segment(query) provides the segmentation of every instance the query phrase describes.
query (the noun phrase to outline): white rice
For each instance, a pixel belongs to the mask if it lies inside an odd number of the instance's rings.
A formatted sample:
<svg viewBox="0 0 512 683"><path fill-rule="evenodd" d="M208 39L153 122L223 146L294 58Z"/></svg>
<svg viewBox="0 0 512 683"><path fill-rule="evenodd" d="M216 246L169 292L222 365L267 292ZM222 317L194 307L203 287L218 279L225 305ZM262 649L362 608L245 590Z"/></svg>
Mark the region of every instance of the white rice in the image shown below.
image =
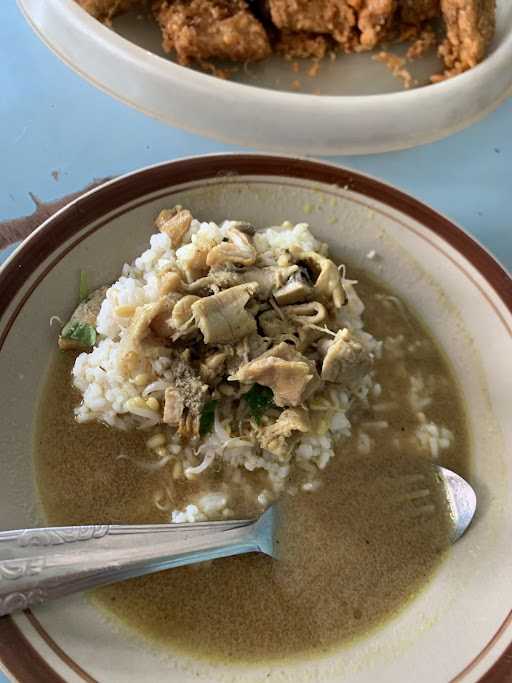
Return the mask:
<svg viewBox="0 0 512 683"><path fill-rule="evenodd" d="M318 251L320 247L320 242L314 238L310 231L307 223L300 223L292 227L289 223L279 227L269 228L255 234L253 242L258 252L263 253L270 251L285 250L294 247L299 247L305 251Z"/></svg>
<svg viewBox="0 0 512 683"><path fill-rule="evenodd" d="M437 425L433 422L422 422L415 431L415 435L421 450L428 453L434 460L438 460L441 451L449 449L453 445L454 439L454 434L446 427Z"/></svg>
<svg viewBox="0 0 512 683"><path fill-rule="evenodd" d="M410 382L411 386L408 397L411 407L414 412L422 411L432 404L432 398L430 392L428 392L425 382L422 376L418 374L410 376Z"/></svg>

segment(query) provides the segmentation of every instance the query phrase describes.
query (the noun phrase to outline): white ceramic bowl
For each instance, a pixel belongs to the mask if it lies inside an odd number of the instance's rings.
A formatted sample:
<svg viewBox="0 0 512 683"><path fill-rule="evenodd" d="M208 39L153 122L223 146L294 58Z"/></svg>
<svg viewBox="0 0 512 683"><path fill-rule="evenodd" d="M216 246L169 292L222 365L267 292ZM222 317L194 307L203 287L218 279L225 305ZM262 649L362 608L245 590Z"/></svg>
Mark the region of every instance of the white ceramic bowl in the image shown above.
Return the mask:
<svg viewBox="0 0 512 683"><path fill-rule="evenodd" d="M491 53L481 65L455 79L405 92L383 65L375 63L369 54L347 56L323 65L318 78L312 79L304 73L294 74L288 62L275 58L261 65L240 70L237 82L225 81L179 66L162 56L158 29L134 16L115 22L116 33L88 16L73 0L18 0L19 5L37 34L66 63L96 86L137 109L163 121L204 135L247 146L304 154L365 154L405 148L442 138L480 119L505 99L512 89L512 5L509 0L498 0L498 31ZM429 61L418 68L421 76L434 71L434 65ZM293 92L293 84L299 78L303 92ZM323 95L309 94L318 89Z"/></svg>
<svg viewBox="0 0 512 683"><path fill-rule="evenodd" d="M26 240L0 271L0 402L0 517L3 528L26 527L37 522L37 496L31 475L31 431L38 395L48 358L55 345L55 333L49 326L50 315L70 312L80 268L91 274L93 286L115 279L122 263L141 251L150 233L152 219L161 208L181 202L202 219L243 218L260 225L307 218L320 238L329 242L336 257L365 268L393 288L400 297L419 312L446 351L464 393L473 448L472 482L478 491L479 513L468 534L454 547L428 587L404 611L368 637L343 647L337 655L313 661L229 668L162 654L104 618L82 595L69 598L0 620L0 663L18 681L99 681L109 683L171 680L175 683L236 681L241 683L299 681L362 683L408 681L427 683L510 681L512 643L512 498L512 425L510 403L512 368L512 281L491 256L461 230L429 208L397 190L358 173L309 161L278 157L236 155L195 158L158 165L124 176L82 196L52 217ZM370 249L378 251L376 260L365 258Z"/></svg>

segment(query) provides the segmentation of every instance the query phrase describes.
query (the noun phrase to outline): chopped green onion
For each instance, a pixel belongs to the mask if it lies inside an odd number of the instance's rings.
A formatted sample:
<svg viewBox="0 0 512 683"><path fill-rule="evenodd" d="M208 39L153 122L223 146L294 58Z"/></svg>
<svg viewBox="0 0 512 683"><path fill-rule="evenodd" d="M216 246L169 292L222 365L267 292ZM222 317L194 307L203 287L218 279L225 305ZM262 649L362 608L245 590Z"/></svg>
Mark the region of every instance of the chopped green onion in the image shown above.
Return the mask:
<svg viewBox="0 0 512 683"><path fill-rule="evenodd" d="M251 388L243 397L247 403L250 411L255 420L259 424L263 415L266 411L274 406L273 397L273 393L271 389L256 383Z"/></svg>
<svg viewBox="0 0 512 683"><path fill-rule="evenodd" d="M87 279L87 275L86 271L82 270L80 271L79 292L79 298L81 302L86 301L89 296L89 291Z"/></svg>
<svg viewBox="0 0 512 683"><path fill-rule="evenodd" d="M92 347L96 342L97 334L95 328L91 325L77 321L71 320L66 324L62 330L61 335L62 338L73 340L85 347Z"/></svg>
<svg viewBox="0 0 512 683"><path fill-rule="evenodd" d="M219 400L209 400L205 405L201 414L199 427L200 435L204 436L212 430L215 420L215 410Z"/></svg>

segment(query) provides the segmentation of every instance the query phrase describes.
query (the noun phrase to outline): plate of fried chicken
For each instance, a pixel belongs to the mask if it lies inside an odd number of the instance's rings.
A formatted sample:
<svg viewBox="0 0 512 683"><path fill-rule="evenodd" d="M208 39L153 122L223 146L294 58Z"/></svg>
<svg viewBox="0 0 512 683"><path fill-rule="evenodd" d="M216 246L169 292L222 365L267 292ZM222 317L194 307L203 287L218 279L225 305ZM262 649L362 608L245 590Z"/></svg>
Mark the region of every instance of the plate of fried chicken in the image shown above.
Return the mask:
<svg viewBox="0 0 512 683"><path fill-rule="evenodd" d="M50 4L34 0L18 0L20 7L36 32L66 63L97 86L135 108L164 121L217 139L255 147L305 154L364 154L410 147L442 138L482 118L508 96L512 87L512 6L505 0L257 0L54 0Z"/></svg>

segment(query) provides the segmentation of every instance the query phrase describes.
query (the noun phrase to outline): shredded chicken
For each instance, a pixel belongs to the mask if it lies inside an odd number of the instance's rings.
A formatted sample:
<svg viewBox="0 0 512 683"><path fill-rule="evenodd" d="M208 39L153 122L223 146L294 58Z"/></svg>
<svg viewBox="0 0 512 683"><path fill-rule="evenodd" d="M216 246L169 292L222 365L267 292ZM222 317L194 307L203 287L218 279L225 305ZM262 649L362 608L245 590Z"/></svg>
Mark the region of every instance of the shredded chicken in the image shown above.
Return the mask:
<svg viewBox="0 0 512 683"><path fill-rule="evenodd" d="M373 361L371 356L358 341L354 340L348 329L343 329L337 333L335 339L324 343L322 347L326 352L322 365L321 375L321 379L325 381L332 382L348 386L361 379L371 368Z"/></svg>
<svg viewBox="0 0 512 683"><path fill-rule="evenodd" d="M280 314L271 308L271 309L264 312L259 315L258 320L259 325L264 333L268 337L275 338L281 335L285 335L293 331L290 326L290 321L285 318L283 314Z"/></svg>
<svg viewBox="0 0 512 683"><path fill-rule="evenodd" d="M228 351L217 351L207 356L201 364L200 367L200 374L203 381L211 386L219 382L224 378L223 374L228 356Z"/></svg>
<svg viewBox="0 0 512 683"><path fill-rule="evenodd" d="M201 300L197 295L186 295L179 300L172 310L171 321L175 331L172 336L173 340L176 340L185 335L197 329L192 310L194 303Z"/></svg>
<svg viewBox="0 0 512 683"><path fill-rule="evenodd" d="M124 339L125 346L130 350L138 348L142 340L150 331L150 326L154 318L164 309L167 304L167 297L161 297L158 301L140 306L136 310L132 318L126 335Z"/></svg>
<svg viewBox="0 0 512 683"><path fill-rule="evenodd" d="M311 423L307 411L300 408L291 408L283 411L276 422L262 429L260 435L260 442L262 447L282 459L283 459L292 452L293 444L290 439L293 433L308 433L311 429Z"/></svg>
<svg viewBox="0 0 512 683"><path fill-rule="evenodd" d="M213 344L234 342L256 331L256 320L245 308L250 299L256 292L258 288L257 283L248 283L233 287L197 301L192 305L192 313L195 321L202 334L206 344Z"/></svg>
<svg viewBox="0 0 512 683"><path fill-rule="evenodd" d="M155 222L155 226L163 233L167 234L170 238L172 247L175 249L180 246L185 235L190 227L192 220L192 215L189 210L184 209L179 205L169 210L162 210L159 214Z"/></svg>
<svg viewBox="0 0 512 683"><path fill-rule="evenodd" d="M186 286L179 274L175 272L169 272L164 274L161 281L160 292L161 296L168 294L176 292L183 292Z"/></svg>
<svg viewBox="0 0 512 683"><path fill-rule="evenodd" d="M329 259L315 252L297 252L297 256L301 265L304 264L312 275L313 287L314 295L318 298L325 302L333 304L335 308L341 308L347 301L346 294L343 288L342 280L340 272L337 266Z"/></svg>
<svg viewBox="0 0 512 683"><path fill-rule="evenodd" d="M207 265L211 267L223 264L230 263L241 266L249 266L254 264L256 259L256 251L249 239L244 233L234 228L230 228L227 232L229 240L221 243L210 251L207 257Z"/></svg>
<svg viewBox="0 0 512 683"><path fill-rule="evenodd" d="M319 386L318 375L314 362L298 352L289 345L283 342L265 352L256 359L242 366L235 375L227 379L244 383L257 383L272 389L275 403L278 407L293 406L298 406L306 400Z"/></svg>
<svg viewBox="0 0 512 683"><path fill-rule="evenodd" d="M380 352L381 344L363 330L363 305L344 269L328 258L328 246L318 242L305 224L287 224L258 233L254 225L231 221L218 224L193 219L191 213L178 206L159 213L155 224L169 239L158 234L151 238L150 249L123 269L121 277L111 287L97 327L81 330L93 348L76 360L83 401L75 411L80 420L99 419L116 428L158 430L146 442L166 478L188 480L191 494L196 495L202 474L223 485L226 478L242 473L238 485L245 486L245 478L268 490L268 495L279 496L289 475L294 478L290 485L301 487L327 465L337 443L350 435L349 409L366 408L365 395L376 386L371 365ZM73 314L93 325L106 290L102 288ZM263 506L272 502L263 491L257 505ZM198 258L196 276L191 263Z"/></svg>
<svg viewBox="0 0 512 683"><path fill-rule="evenodd" d="M297 303L308 300L312 295L312 288L304 269L296 267L291 273L286 283L274 292L274 297L277 303L282 306Z"/></svg>
<svg viewBox="0 0 512 683"><path fill-rule="evenodd" d="M173 293L165 297L161 312L160 312L154 317L150 323L151 330L156 336L164 339L171 338L176 331L173 321L172 315L175 307L182 298L180 294Z"/></svg>
<svg viewBox="0 0 512 683"><path fill-rule="evenodd" d="M223 346L223 350L228 354L228 357L226 366L228 375L232 375L236 374L241 366L258 357L268 350L271 344L270 339L262 337L258 332L245 337L239 341L233 346L231 345Z"/></svg>
<svg viewBox="0 0 512 683"><path fill-rule="evenodd" d="M155 317L159 315L165 307L167 302L165 297L161 297L158 301L138 307L133 316L122 343L122 353L119 360L119 371L127 376L138 364L138 358L142 341L152 332L151 328L151 324Z"/></svg>
<svg viewBox="0 0 512 683"><path fill-rule="evenodd" d="M261 300L266 301L274 293L276 294L282 287L284 282L298 270L296 265L287 267L279 267L273 266L245 268L242 270L234 270L231 266L223 267L213 267L210 272L209 277L210 283L216 285L222 289L232 287L236 285L254 282L258 284L258 290L256 293L256 297Z"/></svg>
<svg viewBox="0 0 512 683"><path fill-rule="evenodd" d="M319 302L315 301L287 306L282 309L285 316L288 318L301 325L318 325L326 320L327 316L327 312L325 306Z"/></svg>
<svg viewBox="0 0 512 683"><path fill-rule="evenodd" d="M182 255L181 258L181 262L183 265L183 271L188 284L191 284L207 275L209 268L206 262L208 253L207 249L199 249L194 247L189 249L186 256Z"/></svg>

